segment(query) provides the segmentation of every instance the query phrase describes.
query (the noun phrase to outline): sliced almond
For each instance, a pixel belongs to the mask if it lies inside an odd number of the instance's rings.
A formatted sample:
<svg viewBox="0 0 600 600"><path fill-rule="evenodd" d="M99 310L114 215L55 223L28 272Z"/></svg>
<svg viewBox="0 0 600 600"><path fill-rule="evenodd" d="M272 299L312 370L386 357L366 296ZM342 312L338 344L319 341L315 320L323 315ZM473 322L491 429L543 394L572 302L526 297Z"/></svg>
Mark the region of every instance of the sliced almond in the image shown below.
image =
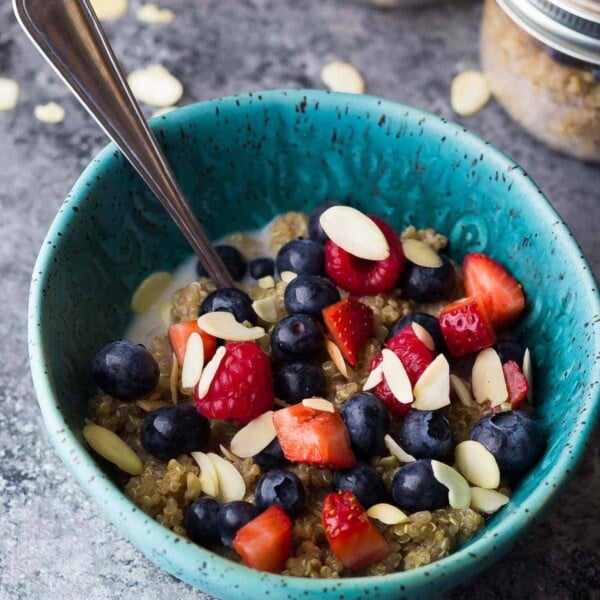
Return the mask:
<svg viewBox="0 0 600 600"><path fill-rule="evenodd" d="M474 70L467 70L457 75L452 82L450 94L450 98L452 109L458 114L462 116L469 116L477 113L486 105L491 96L491 91L489 83L484 73Z"/></svg>
<svg viewBox="0 0 600 600"><path fill-rule="evenodd" d="M533 388L532 365L530 350L526 348L524 353L522 369L524 375L528 383L528 391L527 398L530 405L533 401Z"/></svg>
<svg viewBox="0 0 600 600"><path fill-rule="evenodd" d="M261 327L247 327L237 321L232 313L224 311L216 311L201 315L198 319L198 326L205 332L218 338L231 341L246 341L259 339L265 336L265 330Z"/></svg>
<svg viewBox="0 0 600 600"><path fill-rule="evenodd" d="M479 353L476 358L472 368L472 389L475 400L481 405L489 401L492 408L498 406L507 401L508 397L508 392L501 361L496 351L492 348L486 348Z"/></svg>
<svg viewBox="0 0 600 600"><path fill-rule="evenodd" d="M284 271L280 273L280 279L286 283L289 283L294 280L297 276L296 272L290 271Z"/></svg>
<svg viewBox="0 0 600 600"><path fill-rule="evenodd" d="M172 403L177 404L179 396L178 395L178 387L179 369L178 360L176 354L172 353L171 373L170 374L169 384L171 396Z"/></svg>
<svg viewBox="0 0 600 600"><path fill-rule="evenodd" d="M50 102L46 104L34 106L34 117L39 121L51 124L56 124L62 122L66 115L65 109L60 105L55 102Z"/></svg>
<svg viewBox="0 0 600 600"><path fill-rule="evenodd" d="M368 391L374 388L378 385L383 381L383 367L381 362L377 367L370 372L368 377L363 386L363 391Z"/></svg>
<svg viewBox="0 0 600 600"><path fill-rule="evenodd" d="M156 24L166 24L172 22L175 18L175 13L171 10L166 8L162 9L157 6L157 5L149 3L141 6L138 10L136 15L138 20L149 23Z"/></svg>
<svg viewBox="0 0 600 600"><path fill-rule="evenodd" d="M402 246L405 257L411 262L419 266L427 268L438 268L442 266L443 262L439 255L429 246L423 242L423 241L411 238L402 240Z"/></svg>
<svg viewBox="0 0 600 600"><path fill-rule="evenodd" d="M509 497L497 491L478 487L471 487L471 508L487 514L492 514L498 511L503 506L509 502Z"/></svg>
<svg viewBox="0 0 600 600"><path fill-rule="evenodd" d="M302 400L302 404L307 407L317 410L326 412L335 413L335 408L333 404L323 398L319 397L310 397Z"/></svg>
<svg viewBox="0 0 600 600"><path fill-rule="evenodd" d="M273 277L269 275L258 279L258 284L261 289L270 289L275 287L275 281Z"/></svg>
<svg viewBox="0 0 600 600"><path fill-rule="evenodd" d="M412 322L411 326L416 336L431 352L435 352L435 344L433 339L429 332L421 325L416 322Z"/></svg>
<svg viewBox="0 0 600 600"><path fill-rule="evenodd" d="M144 470L142 462L139 457L129 445L115 433L108 429L94 424L88 424L83 429L83 435L86 441L94 451L123 471L131 475L140 475Z"/></svg>
<svg viewBox="0 0 600 600"><path fill-rule="evenodd" d="M414 391L415 401L412 407L419 410L433 411L450 404L450 374L448 361L444 355L440 354L434 360L425 370L419 378L415 386Z"/></svg>
<svg viewBox="0 0 600 600"><path fill-rule="evenodd" d="M211 360L206 365L202 373L198 383L197 394L200 399L204 398L208 392L209 388L226 353L226 349L224 346L220 346L216 351Z"/></svg>
<svg viewBox="0 0 600 600"><path fill-rule="evenodd" d="M91 4L98 19L103 20L110 20L118 18L122 16L127 12L128 4L128 0L91 0Z"/></svg>
<svg viewBox="0 0 600 600"><path fill-rule="evenodd" d="M320 224L326 234L333 242L352 255L357 257L375 261L383 260L389 257L390 253L389 245L382 231L368 216L354 208L348 206L336 205L326 210L320 217Z"/></svg>
<svg viewBox="0 0 600 600"><path fill-rule="evenodd" d="M214 465L209 456L202 452L192 452L191 455L198 465L200 469L200 480L203 492L207 495L213 497L217 497L219 494L219 487L217 473Z"/></svg>
<svg viewBox="0 0 600 600"><path fill-rule="evenodd" d="M326 349L331 359L340 373L347 379L351 378L353 375L352 369L348 367L339 348L335 343L330 340L326 339L325 344Z"/></svg>
<svg viewBox="0 0 600 600"><path fill-rule="evenodd" d="M268 323L273 323L277 322L278 318L277 299L272 295L253 301L252 307L259 318Z"/></svg>
<svg viewBox="0 0 600 600"><path fill-rule="evenodd" d="M391 455L397 458L400 462L404 463L408 463L415 462L416 458L411 455L404 450L394 439L390 434L386 434L384 438L384 442L387 448Z"/></svg>
<svg viewBox="0 0 600 600"><path fill-rule="evenodd" d="M384 377L387 384L395 398L401 403L406 404L410 404L413 400L412 386L403 364L397 355L385 347L382 351L382 361L381 363Z"/></svg>
<svg viewBox="0 0 600 600"><path fill-rule="evenodd" d="M219 448L223 456L228 460L232 462L233 462L242 457L240 457L236 455L222 444L219 444Z"/></svg>
<svg viewBox="0 0 600 600"><path fill-rule="evenodd" d="M144 279L137 288L132 297L131 306L134 313L139 314L145 313L158 299L172 281L172 276L167 272L155 272Z"/></svg>
<svg viewBox="0 0 600 600"><path fill-rule="evenodd" d="M16 80L0 77L0 111L8 111L14 109L17 104L20 92L20 87Z"/></svg>
<svg viewBox="0 0 600 600"><path fill-rule="evenodd" d="M496 460L493 454L488 451L481 443L473 440L467 440L458 444L455 449L455 457L456 465L459 470L469 482L479 487L489 489L494 489L498 487L500 483L500 471Z"/></svg>
<svg viewBox="0 0 600 600"><path fill-rule="evenodd" d="M359 70L351 64L339 61L332 61L324 66L321 70L320 76L323 83L332 91L361 94L365 92L365 82Z"/></svg>
<svg viewBox="0 0 600 600"><path fill-rule="evenodd" d="M253 457L267 447L275 438L276 434L272 419L273 411L267 411L251 421L236 433L232 439L230 445L231 451L237 456L244 458Z"/></svg>
<svg viewBox="0 0 600 600"><path fill-rule="evenodd" d="M199 333L193 332L188 339L183 362L181 376L181 384L184 389L190 389L194 387L200 379L204 365L204 348L202 339Z"/></svg>
<svg viewBox="0 0 600 600"><path fill-rule="evenodd" d="M160 65L152 65L145 68L134 71L129 75L128 80L129 84L134 95L137 99L153 107L166 107L174 105L180 100L183 95L183 87L180 81L173 76L167 69Z"/></svg>
<svg viewBox="0 0 600 600"><path fill-rule="evenodd" d="M215 453L208 453L207 455L213 464L216 472L219 490L218 497L222 502L229 502L243 499L246 492L246 486L242 476L233 464Z"/></svg>
<svg viewBox="0 0 600 600"><path fill-rule="evenodd" d="M162 400L140 399L136 401L136 405L146 412L152 412L161 408L169 406L169 403Z"/></svg>
<svg viewBox="0 0 600 600"><path fill-rule="evenodd" d="M432 459L431 464L433 473L436 480L448 489L449 504L452 508L459 509L464 509L469 507L471 500L471 491L467 481L458 471L446 464Z"/></svg>
<svg viewBox="0 0 600 600"><path fill-rule="evenodd" d="M472 395L470 387L468 383L457 375L450 374L450 382L452 389L462 404L467 407L471 407L475 406L475 401Z"/></svg>
<svg viewBox="0 0 600 600"><path fill-rule="evenodd" d="M167 303L162 304L159 310L162 323L165 327L169 327L172 323L171 310L172 307L170 302L165 302Z"/></svg>
<svg viewBox="0 0 600 600"><path fill-rule="evenodd" d="M368 516L377 520L386 525L394 525L410 521L410 518L397 507L388 503L379 503L371 506L367 511Z"/></svg>

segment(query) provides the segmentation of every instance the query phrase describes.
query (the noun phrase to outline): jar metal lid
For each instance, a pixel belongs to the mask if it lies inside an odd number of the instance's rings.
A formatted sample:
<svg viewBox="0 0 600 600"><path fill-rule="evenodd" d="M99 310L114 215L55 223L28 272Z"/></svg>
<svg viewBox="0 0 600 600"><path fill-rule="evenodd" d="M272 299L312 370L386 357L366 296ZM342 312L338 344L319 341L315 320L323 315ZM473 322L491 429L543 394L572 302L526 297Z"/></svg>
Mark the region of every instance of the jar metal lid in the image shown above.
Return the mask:
<svg viewBox="0 0 600 600"><path fill-rule="evenodd" d="M600 64L600 0L497 0L498 3L513 20L522 28L537 39L563 53L589 63Z"/></svg>

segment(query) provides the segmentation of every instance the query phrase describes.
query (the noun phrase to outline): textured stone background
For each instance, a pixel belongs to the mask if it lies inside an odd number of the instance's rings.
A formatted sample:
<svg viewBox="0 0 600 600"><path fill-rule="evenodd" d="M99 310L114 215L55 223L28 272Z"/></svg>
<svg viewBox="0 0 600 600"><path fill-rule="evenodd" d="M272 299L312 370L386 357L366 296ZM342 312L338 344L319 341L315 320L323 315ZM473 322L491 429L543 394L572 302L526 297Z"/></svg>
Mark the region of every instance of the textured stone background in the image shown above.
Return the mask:
<svg viewBox="0 0 600 600"><path fill-rule="evenodd" d="M62 199L86 163L105 143L105 138L52 73L18 29L7 0L0 0L0 75L19 79L23 91L17 110L0 114L0 268L2 295L0 365L0 599L129 599L175 597L181 600L208 598L159 570L123 538L71 478L48 443L32 390L26 354L26 303L30 273L43 236ZM448 88L454 73L476 65L480 2L456 0L424 9L380 11L350 0L163 0L178 13L174 24L155 26L136 22L133 8L128 16L106 27L127 70L153 62L164 63L186 84L185 102L256 89L291 87L320 87L318 75L321 64L335 58L351 61L364 72L370 92L414 105L454 119L448 103ZM579 472L545 520L503 561L474 580L446 595L445 599L591 599L600 597L600 452L597 433ZM514 157L536 179L572 229L598 274L600 270L599 211L600 168L579 163L549 151L520 131L493 102L482 113L463 122ZM67 119L60 125L44 125L33 119L33 105L55 99L66 107Z"/></svg>

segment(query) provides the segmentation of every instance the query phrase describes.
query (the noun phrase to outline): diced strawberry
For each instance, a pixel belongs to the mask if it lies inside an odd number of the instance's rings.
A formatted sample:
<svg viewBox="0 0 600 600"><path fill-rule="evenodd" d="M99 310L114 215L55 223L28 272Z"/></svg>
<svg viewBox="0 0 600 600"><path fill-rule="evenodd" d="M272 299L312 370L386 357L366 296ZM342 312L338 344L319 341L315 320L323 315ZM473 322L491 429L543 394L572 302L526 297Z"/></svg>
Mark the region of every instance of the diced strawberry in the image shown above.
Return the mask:
<svg viewBox="0 0 600 600"><path fill-rule="evenodd" d="M269 358L254 342L230 342L225 345L226 353L221 362L206 394L202 399L198 397L198 384L194 391L194 399L198 411L207 418L232 420L247 423L273 407L274 397L272 374Z"/></svg>
<svg viewBox="0 0 600 600"><path fill-rule="evenodd" d="M379 561L386 557L391 551L389 544L371 521L354 494L347 490L331 493L325 497L322 510L322 522L330 548L335 555L348 570L357 570Z"/></svg>
<svg viewBox="0 0 600 600"><path fill-rule="evenodd" d="M378 261L374 261L358 258L348 253L332 241L328 241L325 246L325 265L328 276L341 288L355 294L368 295L380 293L394 288L405 264L405 259L402 247L397 236L391 227L384 221L374 216L369 217L379 226L389 244L390 254L388 258ZM355 233L360 236L360 231Z"/></svg>
<svg viewBox="0 0 600 600"><path fill-rule="evenodd" d="M513 409L518 409L526 398L529 390L528 382L519 365L514 361L508 361L502 365L508 390L508 399Z"/></svg>
<svg viewBox="0 0 600 600"><path fill-rule="evenodd" d="M496 340L495 334L487 315L483 300L479 297L474 297L458 300L444 307L439 316L439 321L448 349L453 356L459 356L478 351L484 348L492 346Z"/></svg>
<svg viewBox="0 0 600 600"><path fill-rule="evenodd" d="M201 336L203 343L205 361L210 360L214 354L216 349L216 338L200 329L196 320L173 324L169 327L168 334L171 347L177 358L179 365L183 364L186 349L189 338L192 333L197 333Z"/></svg>
<svg viewBox="0 0 600 600"><path fill-rule="evenodd" d="M374 315L372 309L354 298L350 297L327 307L322 311L324 322L333 340L339 348L347 362L353 366L356 365L359 355L372 333L374 325Z"/></svg>
<svg viewBox="0 0 600 600"><path fill-rule="evenodd" d="M351 448L350 437L347 428L339 413L333 413L308 407L300 403L274 412L273 417L273 422L284 456L289 460L295 462L309 463L341 469L352 467L357 463Z"/></svg>
<svg viewBox="0 0 600 600"><path fill-rule="evenodd" d="M262 571L274 573L280 573L285 568L285 564L290 555L292 536L292 520L279 505L272 505L257 517L250 521L239 529L233 541L233 547L242 558L244 565Z"/></svg>
<svg viewBox="0 0 600 600"><path fill-rule="evenodd" d="M464 285L467 295L471 297L479 296L483 299L489 319L496 329L504 328L516 320L525 307L525 299L521 285L517 281L503 266L488 256L478 253L471 253L466 256L463 262L463 275Z"/></svg>

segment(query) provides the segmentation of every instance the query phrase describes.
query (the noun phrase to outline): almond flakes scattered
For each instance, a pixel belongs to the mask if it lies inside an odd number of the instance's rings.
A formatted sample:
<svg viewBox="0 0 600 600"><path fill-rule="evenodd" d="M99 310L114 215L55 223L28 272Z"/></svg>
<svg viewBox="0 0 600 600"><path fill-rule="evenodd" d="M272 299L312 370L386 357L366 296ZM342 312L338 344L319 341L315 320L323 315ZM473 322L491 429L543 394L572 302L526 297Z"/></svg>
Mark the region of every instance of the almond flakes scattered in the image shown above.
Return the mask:
<svg viewBox="0 0 600 600"><path fill-rule="evenodd" d="M387 503L379 503L371 506L367 511L368 516L377 520L386 525L396 525L402 523L409 522L410 519L407 515L394 505Z"/></svg>
<svg viewBox="0 0 600 600"><path fill-rule="evenodd" d="M401 463L407 463L416 462L416 458L411 455L404 450L394 439L390 434L386 434L384 438L384 443L386 447L392 456L396 457Z"/></svg>
<svg viewBox="0 0 600 600"><path fill-rule="evenodd" d="M331 359L338 370L346 379L350 379L353 375L352 369L347 365L339 348L335 343L328 339L325 339L325 345L326 349Z"/></svg>
<svg viewBox="0 0 600 600"><path fill-rule="evenodd" d="M200 379L198 383L197 394L199 399L204 398L208 392L211 384L226 353L226 349L224 346L220 346L207 364L202 372Z"/></svg>
<svg viewBox="0 0 600 600"><path fill-rule="evenodd" d="M434 476L436 480L448 489L449 504L452 508L459 509L465 509L469 507L471 500L471 491L467 481L458 471L446 464L432 459L431 464Z"/></svg>
<svg viewBox="0 0 600 600"><path fill-rule="evenodd" d="M197 384L200 379L204 365L204 348L202 339L199 333L193 332L188 339L183 362L181 374L181 384L184 389L191 389Z"/></svg>
<svg viewBox="0 0 600 600"><path fill-rule="evenodd" d="M275 428L272 421L273 411L267 411L251 421L236 433L232 439L230 445L231 451L237 456L244 458L253 457L264 449L275 439L276 435Z"/></svg>
<svg viewBox="0 0 600 600"><path fill-rule="evenodd" d="M489 401L492 408L499 406L508 400L508 392L501 361L496 351L492 348L486 348L478 354L473 365L471 378L473 395L475 399L479 404L483 404Z"/></svg>
<svg viewBox="0 0 600 600"><path fill-rule="evenodd" d="M333 404L323 398L319 397L310 397L302 400L302 404L307 407L317 410L326 412L335 413L335 408Z"/></svg>
<svg viewBox="0 0 600 600"><path fill-rule="evenodd" d="M422 241L412 238L408 238L401 241L404 254L407 260L419 266L427 268L439 268L443 263L439 255L429 246Z"/></svg>
<svg viewBox="0 0 600 600"><path fill-rule="evenodd" d="M198 326L205 332L218 338L230 341L247 341L259 339L265 336L265 330L261 327L247 327L237 321L232 313L225 311L215 311L201 315L198 319Z"/></svg>
<svg viewBox="0 0 600 600"><path fill-rule="evenodd" d="M496 460L493 454L488 451L481 443L473 440L467 440L458 444L455 449L455 456L456 466L468 481L476 486L487 489L496 489L500 484L500 471Z"/></svg>
<svg viewBox="0 0 600 600"><path fill-rule="evenodd" d="M423 326L416 322L411 323L411 327L416 336L431 352L435 352L435 344L431 335Z"/></svg>
<svg viewBox="0 0 600 600"><path fill-rule="evenodd" d="M414 390L415 401L413 405L414 409L431 411L441 408L450 404L450 377L448 361L444 355L440 353L422 374L416 384Z"/></svg>
<svg viewBox="0 0 600 600"><path fill-rule="evenodd" d="M381 363L384 377L387 384L395 398L401 403L406 404L410 404L413 400L413 395L412 386L403 364L397 355L389 349L385 348L382 351L382 361Z"/></svg>
<svg viewBox="0 0 600 600"><path fill-rule="evenodd" d="M131 475L140 475L144 471L142 462L133 449L122 439L117 434L106 428L93 424L88 424L83 429L83 435L86 441L95 452L110 462L114 464L123 471Z"/></svg>
<svg viewBox="0 0 600 600"><path fill-rule="evenodd" d="M471 508L487 514L492 514L498 511L503 506L509 502L509 497L497 491L478 487L471 487Z"/></svg>

